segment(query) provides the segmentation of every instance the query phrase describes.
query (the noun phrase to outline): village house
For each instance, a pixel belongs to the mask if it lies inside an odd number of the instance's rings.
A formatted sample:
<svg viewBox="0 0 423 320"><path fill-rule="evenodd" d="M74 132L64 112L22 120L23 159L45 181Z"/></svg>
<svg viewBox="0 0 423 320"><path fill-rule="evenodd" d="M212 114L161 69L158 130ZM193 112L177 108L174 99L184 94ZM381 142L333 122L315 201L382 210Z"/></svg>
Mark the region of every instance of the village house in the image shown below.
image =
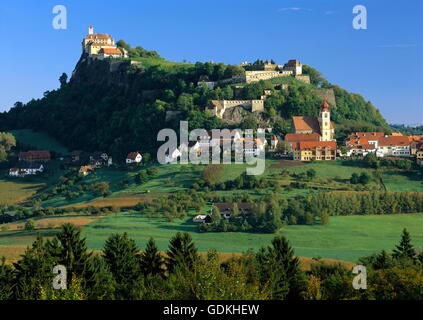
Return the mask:
<svg viewBox="0 0 423 320"><path fill-rule="evenodd" d="M94 169L92 166L88 165L86 166L81 166L79 170L79 174L83 174L81 175L86 176L95 170Z"/></svg>
<svg viewBox="0 0 423 320"><path fill-rule="evenodd" d="M22 164L20 168L12 168L8 171L10 176L21 177L29 175L36 175L36 174L44 172L44 168L43 164L39 163L31 162L27 162L23 164Z"/></svg>
<svg viewBox="0 0 423 320"><path fill-rule="evenodd" d="M409 157L410 155L410 142L408 136L387 136L385 137L380 137L378 140L378 146L377 150L382 156L386 156Z"/></svg>
<svg viewBox="0 0 423 320"><path fill-rule="evenodd" d="M419 165L423 166L423 144L421 144L416 152L416 163Z"/></svg>
<svg viewBox="0 0 423 320"><path fill-rule="evenodd" d="M336 141L303 141L296 144L293 148L293 160L307 161L318 160L316 161L329 160L336 160L337 148Z"/></svg>
<svg viewBox="0 0 423 320"><path fill-rule="evenodd" d="M193 222L196 223L211 223L212 221L212 219L211 215L207 215L201 214L200 215L196 215L193 219Z"/></svg>
<svg viewBox="0 0 423 320"><path fill-rule="evenodd" d="M408 136L408 137L410 141L410 155L412 156L416 156L417 151L420 149L421 145L423 145L423 136Z"/></svg>
<svg viewBox="0 0 423 320"><path fill-rule="evenodd" d="M285 136L285 142L293 147L298 143L304 141L320 141L320 134L316 133L299 133L301 134L295 133L287 133Z"/></svg>
<svg viewBox="0 0 423 320"><path fill-rule="evenodd" d="M182 154L178 148L174 148L173 150L169 150L165 157L165 163L170 164L168 163L173 163L178 161L178 158L180 158Z"/></svg>
<svg viewBox="0 0 423 320"><path fill-rule="evenodd" d="M353 156L358 157L364 157L370 153L374 153L378 156L384 156L380 153L379 153L377 148L375 144L365 143L357 143L359 144L349 145L347 153L345 155L349 157Z"/></svg>
<svg viewBox="0 0 423 320"><path fill-rule="evenodd" d="M46 162L51 160L51 156L50 151L46 150L29 150L31 151L24 152L20 152L18 156L19 161L34 162L34 161L39 162Z"/></svg>
<svg viewBox="0 0 423 320"><path fill-rule="evenodd" d="M94 166L95 167L100 167L106 165L110 166L111 165L113 164L112 157L108 156L107 153L97 151L93 153L92 153L89 158L90 160L90 165Z"/></svg>
<svg viewBox="0 0 423 320"><path fill-rule="evenodd" d="M400 133L395 133L395 135L386 135L382 132L357 132L349 135L345 141L345 145L348 149L347 156L365 156L369 153L374 153L379 157L406 157L415 156L419 142L419 137L411 137L405 136Z"/></svg>
<svg viewBox="0 0 423 320"><path fill-rule="evenodd" d="M128 154L126 158L126 164L140 163L142 160L142 155L138 152L132 152Z"/></svg>
<svg viewBox="0 0 423 320"><path fill-rule="evenodd" d="M371 144L375 145L376 149L378 146L379 138L384 137L386 137L385 136L384 132L356 132L350 134L345 141L345 145L348 147L355 147L361 144Z"/></svg>
<svg viewBox="0 0 423 320"><path fill-rule="evenodd" d="M216 207L219 211L222 217L222 218L229 219L231 218L234 211L234 205L235 203L213 203L212 207L213 206ZM236 203L239 212L239 214L244 214L242 215L248 214L251 212L252 204L248 203Z"/></svg>

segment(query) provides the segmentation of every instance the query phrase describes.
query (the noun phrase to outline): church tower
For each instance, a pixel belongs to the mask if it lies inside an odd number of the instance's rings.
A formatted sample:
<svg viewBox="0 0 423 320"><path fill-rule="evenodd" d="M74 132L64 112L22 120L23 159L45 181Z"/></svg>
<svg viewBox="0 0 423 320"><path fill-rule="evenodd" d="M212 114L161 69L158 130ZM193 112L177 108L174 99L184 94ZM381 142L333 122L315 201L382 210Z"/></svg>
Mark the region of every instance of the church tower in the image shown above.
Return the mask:
<svg viewBox="0 0 423 320"><path fill-rule="evenodd" d="M333 134L334 136L334 131L331 127L331 123L330 110L328 103L324 101L321 107L321 110L319 116L320 131L321 137L321 141L331 141L334 139Z"/></svg>
<svg viewBox="0 0 423 320"><path fill-rule="evenodd" d="M88 32L89 35L92 35L94 33L93 26L91 25L89 25Z"/></svg>

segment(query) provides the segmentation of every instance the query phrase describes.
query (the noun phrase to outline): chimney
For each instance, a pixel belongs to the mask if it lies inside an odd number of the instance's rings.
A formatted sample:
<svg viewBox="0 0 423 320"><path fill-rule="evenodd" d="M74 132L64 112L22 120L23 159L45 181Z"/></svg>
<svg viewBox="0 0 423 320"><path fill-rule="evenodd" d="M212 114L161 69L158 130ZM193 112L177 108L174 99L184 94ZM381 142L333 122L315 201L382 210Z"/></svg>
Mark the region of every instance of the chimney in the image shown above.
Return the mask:
<svg viewBox="0 0 423 320"><path fill-rule="evenodd" d="M88 34L91 35L93 34L93 27L91 24L88 29Z"/></svg>

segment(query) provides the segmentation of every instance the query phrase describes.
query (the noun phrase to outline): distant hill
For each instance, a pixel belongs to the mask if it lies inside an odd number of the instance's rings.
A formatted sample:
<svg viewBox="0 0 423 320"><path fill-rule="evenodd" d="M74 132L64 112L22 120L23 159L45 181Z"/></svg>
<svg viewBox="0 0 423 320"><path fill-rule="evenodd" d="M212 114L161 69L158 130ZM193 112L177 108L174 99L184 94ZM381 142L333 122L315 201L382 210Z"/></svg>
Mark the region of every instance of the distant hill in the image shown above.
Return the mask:
<svg viewBox="0 0 423 320"><path fill-rule="evenodd" d="M82 56L78 62L69 82L62 82L61 88L46 93L42 99L33 100L25 105L19 103L7 113L0 114L0 126L9 130L28 129L46 132L70 150L77 149L92 151L96 149L107 151L119 160L133 150L155 153L158 145L156 139L158 131L166 127L179 127L177 121L165 122L166 111L180 111L181 118L189 120L191 128L217 128L223 126L222 121L204 111L210 99L231 99L235 96L230 84L212 90L196 84L201 76L206 76L213 82L239 75L244 70L238 66L212 63L199 63L193 64L168 62L160 57L138 57L133 60L95 60ZM276 119L289 119L293 115L317 115L323 98L332 102L334 120L337 125L337 131L341 136L350 130L379 130L389 132L391 129L377 109L360 95L351 93L316 76L316 70L308 66L308 70L313 70L312 84L305 84L289 77L278 80L289 83L289 90L275 90L265 107L266 111L264 115L270 123ZM247 85L242 94L257 95L262 88L269 86L273 87L278 81L263 81ZM319 89L323 82L323 90Z"/></svg>

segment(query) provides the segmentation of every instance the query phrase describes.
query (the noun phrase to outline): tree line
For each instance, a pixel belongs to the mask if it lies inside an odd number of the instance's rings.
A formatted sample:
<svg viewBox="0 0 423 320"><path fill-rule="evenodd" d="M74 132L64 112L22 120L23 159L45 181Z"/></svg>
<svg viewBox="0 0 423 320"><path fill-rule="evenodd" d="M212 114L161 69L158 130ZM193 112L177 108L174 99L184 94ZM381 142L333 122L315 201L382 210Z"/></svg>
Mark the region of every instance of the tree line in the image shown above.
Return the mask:
<svg viewBox="0 0 423 320"><path fill-rule="evenodd" d="M212 250L202 256L188 233L177 233L170 241L166 252L159 251L153 238L148 241L144 250L140 252L136 242L126 234L113 234L108 237L100 253L96 254L87 250L86 240L81 235L81 230L71 224L64 224L59 232L51 241L38 237L17 262L10 265L2 258L0 265L0 300L158 300L162 299L177 300L337 300L421 300L423 296L423 254L416 255L409 233L404 229L400 243L391 253L385 251L360 260L367 268L368 290L355 290L352 285L353 275L350 269L340 264L329 264L316 258L309 271L303 270L299 259L287 239L282 236L275 237L270 244L255 252L251 251L221 262L218 251ZM51 284L55 275L52 271L57 264L66 267L66 290L55 290Z"/></svg>

